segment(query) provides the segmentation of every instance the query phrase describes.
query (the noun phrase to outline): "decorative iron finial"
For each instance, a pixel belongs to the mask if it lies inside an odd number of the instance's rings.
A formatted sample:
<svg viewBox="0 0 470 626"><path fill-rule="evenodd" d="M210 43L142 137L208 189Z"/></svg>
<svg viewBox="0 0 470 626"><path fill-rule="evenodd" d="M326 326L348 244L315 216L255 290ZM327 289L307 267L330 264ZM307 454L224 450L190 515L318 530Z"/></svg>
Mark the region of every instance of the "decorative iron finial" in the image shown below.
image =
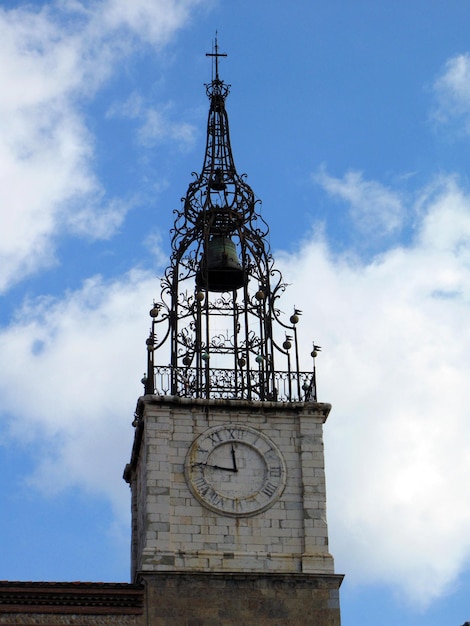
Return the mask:
<svg viewBox="0 0 470 626"><path fill-rule="evenodd" d="M227 53L219 53L218 48L218 40L217 31L216 31L214 43L213 48L213 53L206 53L206 56L213 57L213 71L215 67L215 79L214 76L212 80L219 81L218 66L218 61L219 57L227 57Z"/></svg>

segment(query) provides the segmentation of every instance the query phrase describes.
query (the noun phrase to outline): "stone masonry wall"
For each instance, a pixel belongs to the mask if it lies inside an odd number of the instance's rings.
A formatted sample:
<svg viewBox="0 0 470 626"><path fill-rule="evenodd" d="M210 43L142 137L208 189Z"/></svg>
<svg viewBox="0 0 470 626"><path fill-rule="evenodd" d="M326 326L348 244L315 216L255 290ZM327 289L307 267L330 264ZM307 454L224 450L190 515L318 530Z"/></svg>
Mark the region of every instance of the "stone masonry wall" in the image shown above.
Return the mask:
<svg viewBox="0 0 470 626"><path fill-rule="evenodd" d="M148 626L340 626L339 589L342 577L331 575L287 575L173 574L145 574L144 579L147 588L148 606Z"/></svg>
<svg viewBox="0 0 470 626"><path fill-rule="evenodd" d="M133 542L138 548L135 563L136 571L212 571L333 572L333 560L328 550L322 428L330 406L317 403L300 404L229 402L211 401L205 402L147 396L143 400L144 435L132 483L137 500L137 537ZM184 474L184 461L190 445L197 436L211 427L228 423L254 427L271 438L282 452L287 468L287 482L283 494L271 508L254 516L236 518L217 514L200 504L189 491Z"/></svg>

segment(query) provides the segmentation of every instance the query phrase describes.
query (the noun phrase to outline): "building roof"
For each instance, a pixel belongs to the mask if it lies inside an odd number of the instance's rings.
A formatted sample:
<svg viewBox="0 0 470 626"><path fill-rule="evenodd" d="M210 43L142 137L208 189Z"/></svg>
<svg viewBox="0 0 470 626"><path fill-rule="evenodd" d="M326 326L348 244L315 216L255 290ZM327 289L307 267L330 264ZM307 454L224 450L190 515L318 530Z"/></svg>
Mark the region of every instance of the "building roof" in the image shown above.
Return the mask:
<svg viewBox="0 0 470 626"><path fill-rule="evenodd" d="M125 583L69 582L26 582L0 581L0 613L41 613L110 614L133 615L143 613L143 598L144 590L143 586Z"/></svg>

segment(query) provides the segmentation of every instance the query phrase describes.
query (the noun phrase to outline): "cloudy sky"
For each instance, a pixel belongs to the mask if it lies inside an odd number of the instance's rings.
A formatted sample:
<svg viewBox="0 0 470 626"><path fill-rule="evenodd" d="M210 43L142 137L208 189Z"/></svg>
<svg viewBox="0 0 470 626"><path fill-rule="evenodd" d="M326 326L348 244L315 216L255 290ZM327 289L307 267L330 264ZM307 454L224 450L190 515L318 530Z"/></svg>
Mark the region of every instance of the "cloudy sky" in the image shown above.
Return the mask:
<svg viewBox="0 0 470 626"><path fill-rule="evenodd" d="M132 416L145 366L148 313L169 253L169 228L192 175L202 167L208 104L203 85L212 75L206 54L218 29L220 49L230 55L221 62L221 76L233 86L227 102L235 162L261 201L277 263L290 287L284 299L286 312L295 304L304 311L300 329L307 345L313 339L323 347L318 363L319 399L334 404L325 428L330 539L338 573L347 574L342 589L343 626L459 626L470 619L470 421L469 417L470 342L470 6L466 0L359 0L349 3L339 0L132 0L60 0L56 2L3 0L0 9L0 481L0 580L129 580L130 495L121 475L132 446Z"/></svg>

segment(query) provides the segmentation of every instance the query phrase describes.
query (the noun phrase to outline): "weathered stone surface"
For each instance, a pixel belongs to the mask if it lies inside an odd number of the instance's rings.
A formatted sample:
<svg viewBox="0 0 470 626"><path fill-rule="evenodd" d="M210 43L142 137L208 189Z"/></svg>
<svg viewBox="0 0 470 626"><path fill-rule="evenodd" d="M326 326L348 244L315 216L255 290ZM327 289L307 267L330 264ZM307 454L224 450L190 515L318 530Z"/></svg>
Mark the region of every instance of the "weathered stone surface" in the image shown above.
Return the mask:
<svg viewBox="0 0 470 626"><path fill-rule="evenodd" d="M131 484L133 500L132 578L137 571L261 571L334 573L333 559L328 551L328 532L326 522L326 499L323 450L323 424L329 411L329 405L314 402L304 403L251 402L239 400L195 400L171 397L145 396L139 400L138 412L143 416L137 430L131 462L126 469L126 478ZM274 505L259 514L243 517L224 516L207 508L192 495L184 476L184 463L192 442L202 433L211 428L229 424L237 424L253 428L270 438L278 447L285 461L287 472L285 489Z"/></svg>
<svg viewBox="0 0 470 626"><path fill-rule="evenodd" d="M132 488L133 531L132 546L132 577L146 586L146 625L151 626L340 626L339 591L342 577L334 574L333 559L328 550L328 538L323 443L323 426L330 406L312 402L302 403L250 402L238 400L195 400L184 398L145 396L139 400L138 411L141 415L131 459L125 475ZM252 515L233 516L213 510L196 497L186 481L184 472L186 456L196 438L207 430L236 425L262 433L261 440L270 439L283 455L286 471L285 488L270 507Z"/></svg>
<svg viewBox="0 0 470 626"><path fill-rule="evenodd" d="M272 574L261 575L190 573L143 574L148 601L148 626L290 626L340 626L338 590L343 577L334 575Z"/></svg>

